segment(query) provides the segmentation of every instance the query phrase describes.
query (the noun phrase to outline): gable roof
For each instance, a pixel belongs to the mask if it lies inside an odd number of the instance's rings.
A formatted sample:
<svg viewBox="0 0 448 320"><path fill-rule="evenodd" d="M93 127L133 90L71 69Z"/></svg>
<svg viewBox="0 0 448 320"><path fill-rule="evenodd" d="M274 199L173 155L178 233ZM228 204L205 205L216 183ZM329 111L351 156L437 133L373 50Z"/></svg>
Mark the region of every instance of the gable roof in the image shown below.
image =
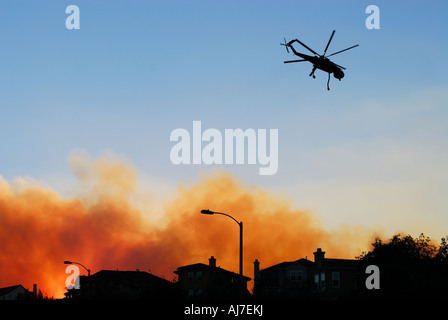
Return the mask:
<svg viewBox="0 0 448 320"><path fill-rule="evenodd" d="M144 271L129 271L107 270L102 270L90 276L90 281L117 281L122 282L126 281L133 282L153 282L168 283L172 283L167 280L146 272Z"/></svg>
<svg viewBox="0 0 448 320"><path fill-rule="evenodd" d="M274 265L264 269L260 270L260 272L269 272L279 270L279 269L283 269L295 263L300 264L306 267L311 267L315 264L312 261L302 258L295 261L288 261L282 262L278 264Z"/></svg>
<svg viewBox="0 0 448 320"><path fill-rule="evenodd" d="M326 258L322 261L324 261L324 265L330 268L347 269L356 269L358 265L359 261L360 260L344 259L336 259Z"/></svg>
<svg viewBox="0 0 448 320"><path fill-rule="evenodd" d="M26 291L26 289L21 285L13 285L15 286L3 287L5 288L0 288L0 296L2 296L8 294L16 289L21 287L22 288Z"/></svg>
<svg viewBox="0 0 448 320"><path fill-rule="evenodd" d="M201 263L197 263L195 264L194 264L178 267L176 271L173 272L176 274L180 274L178 273L182 271L197 270L203 270L216 271L220 273L224 274L228 276L233 276L240 277L240 275L236 273L227 270L220 267L214 267ZM242 277L244 281L249 281L252 279L248 277L243 275Z"/></svg>
<svg viewBox="0 0 448 320"><path fill-rule="evenodd" d="M347 269L356 269L358 265L359 261L350 259L342 259L324 258L322 261L326 267L330 268ZM287 261L276 264L266 268L259 271L260 273L269 272L275 272L282 269L289 267L293 264L297 263L302 265L305 267L313 267L315 263L309 260L303 258L295 261Z"/></svg>

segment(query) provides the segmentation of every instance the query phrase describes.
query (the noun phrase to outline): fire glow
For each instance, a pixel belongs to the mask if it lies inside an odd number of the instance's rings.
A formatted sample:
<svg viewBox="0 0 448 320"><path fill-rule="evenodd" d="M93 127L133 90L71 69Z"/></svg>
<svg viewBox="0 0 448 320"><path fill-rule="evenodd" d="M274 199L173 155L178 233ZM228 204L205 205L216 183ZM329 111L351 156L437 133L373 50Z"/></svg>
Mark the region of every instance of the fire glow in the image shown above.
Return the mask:
<svg viewBox="0 0 448 320"><path fill-rule="evenodd" d="M213 255L217 257L221 267L238 272L238 230L231 221L217 218L207 219L199 212L205 207L215 208L220 211L231 213L245 224L244 245L244 274L253 277L253 261L258 258L265 267L278 262L310 256L317 247L324 247L335 256L352 258L366 248L373 236L371 231L363 227L340 228L334 231L325 231L311 212L292 208L291 201L282 196L253 186L247 187L236 177L229 173L220 171L202 177L196 184L189 186L180 186L163 207L163 216L155 218L149 210L135 204L135 198L141 195L137 169L127 161L116 157L104 156L92 159L86 153L73 155L69 162L82 190L72 197L64 198L51 188L23 178L17 178L10 182L0 178L0 287L22 284L26 288L31 288L34 283L49 297L62 298L65 291L66 276L64 260L82 261L94 273L104 269L136 270L149 271L168 280L174 279L173 271L180 266L203 261ZM154 195L142 194L145 198L153 199Z"/></svg>

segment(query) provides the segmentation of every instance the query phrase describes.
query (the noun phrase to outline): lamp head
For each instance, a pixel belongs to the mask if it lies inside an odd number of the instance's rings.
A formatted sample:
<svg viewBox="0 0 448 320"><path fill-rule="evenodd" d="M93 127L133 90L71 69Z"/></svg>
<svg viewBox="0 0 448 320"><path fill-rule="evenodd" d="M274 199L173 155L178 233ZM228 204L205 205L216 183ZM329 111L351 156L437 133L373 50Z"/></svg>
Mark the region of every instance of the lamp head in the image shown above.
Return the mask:
<svg viewBox="0 0 448 320"><path fill-rule="evenodd" d="M64 264L72 264L72 262L67 260L68 261L64 261Z"/></svg>
<svg viewBox="0 0 448 320"><path fill-rule="evenodd" d="M207 209L203 209L205 210L201 210L201 214L205 214L212 215L214 214L214 212Z"/></svg>

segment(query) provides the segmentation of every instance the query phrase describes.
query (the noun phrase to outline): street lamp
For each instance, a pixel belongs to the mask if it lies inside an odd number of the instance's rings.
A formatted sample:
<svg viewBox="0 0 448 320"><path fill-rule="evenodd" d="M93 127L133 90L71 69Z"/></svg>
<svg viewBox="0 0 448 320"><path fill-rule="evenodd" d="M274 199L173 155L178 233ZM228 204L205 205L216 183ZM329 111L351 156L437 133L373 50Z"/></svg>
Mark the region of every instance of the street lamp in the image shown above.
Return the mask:
<svg viewBox="0 0 448 320"><path fill-rule="evenodd" d="M88 269L83 265L81 263L69 261L67 260L63 262L65 263L63 264L76 264L81 266L87 271L89 278L90 276L90 270Z"/></svg>
<svg viewBox="0 0 448 320"><path fill-rule="evenodd" d="M243 276L243 221L239 222L233 217L225 213L222 213L209 210L207 209L203 209L205 210L201 210L201 214L205 214L210 215L217 214L224 215L231 218L232 219L239 225L240 229L240 243L239 262L239 272L240 276Z"/></svg>

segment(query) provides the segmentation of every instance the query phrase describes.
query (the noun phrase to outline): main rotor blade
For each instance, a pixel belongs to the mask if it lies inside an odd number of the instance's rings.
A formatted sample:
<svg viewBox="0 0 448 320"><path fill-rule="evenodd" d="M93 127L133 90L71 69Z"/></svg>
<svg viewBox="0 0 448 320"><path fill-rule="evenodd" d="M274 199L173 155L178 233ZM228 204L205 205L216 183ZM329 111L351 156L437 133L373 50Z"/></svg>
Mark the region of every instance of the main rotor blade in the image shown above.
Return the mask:
<svg viewBox="0 0 448 320"><path fill-rule="evenodd" d="M284 63L288 63L299 62L307 61L303 59L302 60L298 60L284 61Z"/></svg>
<svg viewBox="0 0 448 320"><path fill-rule="evenodd" d="M335 63L333 63L333 64L342 69L346 70L346 68L339 65Z"/></svg>
<svg viewBox="0 0 448 320"><path fill-rule="evenodd" d="M355 45L351 47L345 49L334 53L327 56L328 57L338 54L345 51L349 50L358 46L360 45L358 44L356 45Z"/></svg>
<svg viewBox="0 0 448 320"><path fill-rule="evenodd" d="M316 55L320 56L318 53L313 50L297 39L295 39L295 40L311 52L315 54Z"/></svg>
<svg viewBox="0 0 448 320"><path fill-rule="evenodd" d="M330 42L331 42L335 32L335 31L334 29L329 40L326 46L324 51L323 56L325 56L327 50L330 44Z"/></svg>

